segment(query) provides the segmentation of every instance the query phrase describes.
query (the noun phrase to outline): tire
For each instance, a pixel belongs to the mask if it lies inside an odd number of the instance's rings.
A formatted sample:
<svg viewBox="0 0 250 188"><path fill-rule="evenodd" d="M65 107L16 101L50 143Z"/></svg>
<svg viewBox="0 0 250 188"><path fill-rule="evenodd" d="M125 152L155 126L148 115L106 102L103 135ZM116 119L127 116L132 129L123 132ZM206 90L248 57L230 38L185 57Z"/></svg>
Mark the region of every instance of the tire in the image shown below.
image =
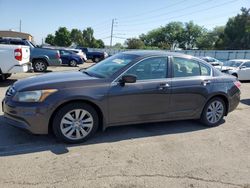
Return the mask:
<svg viewBox="0 0 250 188"><path fill-rule="evenodd" d="M3 81L4 81L12 75L8 73L6 74L0 74L0 80Z"/></svg>
<svg viewBox="0 0 250 188"><path fill-rule="evenodd" d="M53 131L56 137L60 140L67 143L80 143L86 140L94 134L98 128L99 124L99 118L97 113L95 109L91 106L87 104L83 103L69 103L63 107L57 112L53 121ZM82 121L87 121L88 122L84 122Z"/></svg>
<svg viewBox="0 0 250 188"><path fill-rule="evenodd" d="M96 57L94 59L95 64L96 62L97 64L100 60L100 58Z"/></svg>
<svg viewBox="0 0 250 188"><path fill-rule="evenodd" d="M223 99L219 97L215 97L208 101L203 110L201 117L201 122L206 125L210 127L214 127L220 124L223 119L225 115L226 110L226 106L224 101ZM214 108L214 112L213 110Z"/></svg>
<svg viewBox="0 0 250 188"><path fill-rule="evenodd" d="M45 60L39 59L40 60L35 60L32 65L33 65L33 68L35 72L45 72L47 69L47 62Z"/></svg>
<svg viewBox="0 0 250 188"><path fill-rule="evenodd" d="M77 65L77 62L74 60L70 60L69 65L69 66L74 67L78 66Z"/></svg>

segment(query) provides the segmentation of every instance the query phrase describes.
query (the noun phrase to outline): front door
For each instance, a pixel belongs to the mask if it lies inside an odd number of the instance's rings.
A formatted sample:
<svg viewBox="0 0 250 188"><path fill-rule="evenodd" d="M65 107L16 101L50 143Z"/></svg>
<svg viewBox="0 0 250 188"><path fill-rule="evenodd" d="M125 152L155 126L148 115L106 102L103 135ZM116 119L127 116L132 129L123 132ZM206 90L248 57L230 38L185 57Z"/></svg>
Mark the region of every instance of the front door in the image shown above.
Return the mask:
<svg viewBox="0 0 250 188"><path fill-rule="evenodd" d="M170 100L170 87L169 83L170 79L167 76L168 65L167 61L167 57L153 57L141 61L133 66L122 75L131 74L136 75L137 79L136 83L126 84L122 87L117 81L111 88L109 92L109 100L108 104L109 108L109 124L122 124L144 122L164 119L168 117L169 104Z"/></svg>

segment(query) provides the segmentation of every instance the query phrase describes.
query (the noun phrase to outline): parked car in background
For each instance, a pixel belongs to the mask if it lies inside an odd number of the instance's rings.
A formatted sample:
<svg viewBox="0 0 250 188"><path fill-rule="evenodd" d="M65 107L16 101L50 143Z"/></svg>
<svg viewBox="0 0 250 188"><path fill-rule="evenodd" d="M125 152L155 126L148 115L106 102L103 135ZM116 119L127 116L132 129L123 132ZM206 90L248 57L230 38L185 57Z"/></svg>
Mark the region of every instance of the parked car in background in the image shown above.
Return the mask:
<svg viewBox="0 0 250 188"><path fill-rule="evenodd" d="M67 50L73 52L77 55L81 57L85 63L87 61L87 57L85 53L83 52L81 51L83 50L77 49L71 49L69 48L65 50Z"/></svg>
<svg viewBox="0 0 250 188"><path fill-rule="evenodd" d="M83 60L80 56L73 52L68 50L64 50L60 49L59 52L60 50L60 55L62 62L63 65L66 65L64 64L71 66L71 67L75 67L79 64L83 64Z"/></svg>
<svg viewBox="0 0 250 188"><path fill-rule="evenodd" d="M216 68L220 70L222 65L223 65L223 62L222 62L215 58L209 56L206 56L202 57L198 57L201 59L207 62Z"/></svg>
<svg viewBox="0 0 250 188"><path fill-rule="evenodd" d="M51 129L59 139L66 142L73 143L82 142L94 134L99 127L104 130L110 126L167 121L171 120L200 119L206 126L215 126L220 124L224 116L233 111L239 103L240 99L240 83L235 77L228 75L222 73L206 62L194 57L182 54L159 51L130 51L114 55L83 71L51 73L40 75L36 77L20 80L15 83L9 88L3 101L3 109L6 122L11 125L28 130L33 133L38 134L47 134Z"/></svg>
<svg viewBox="0 0 250 188"><path fill-rule="evenodd" d="M4 80L11 76L12 73L26 72L30 70L31 66L30 61L30 51L29 47L25 46L15 45L6 45L0 44L0 79L3 80Z"/></svg>
<svg viewBox="0 0 250 188"><path fill-rule="evenodd" d="M22 45L29 46L30 48L30 60L32 64L33 68L35 72L44 72L46 71L48 66L61 66L61 61L59 51L57 50L45 48L40 48L35 45L31 42L25 39L15 38L0 38L0 44L18 45Z"/></svg>
<svg viewBox="0 0 250 188"><path fill-rule="evenodd" d="M232 75L236 77L240 80L250 80L250 59L233 59L235 60L230 60L224 63L223 67L222 68L222 72Z"/></svg>
<svg viewBox="0 0 250 188"><path fill-rule="evenodd" d="M92 61L97 63L98 62L108 57L108 54L105 52L91 51L91 49L83 47L77 47L77 49L79 49L86 54L87 58L87 59L92 60Z"/></svg>

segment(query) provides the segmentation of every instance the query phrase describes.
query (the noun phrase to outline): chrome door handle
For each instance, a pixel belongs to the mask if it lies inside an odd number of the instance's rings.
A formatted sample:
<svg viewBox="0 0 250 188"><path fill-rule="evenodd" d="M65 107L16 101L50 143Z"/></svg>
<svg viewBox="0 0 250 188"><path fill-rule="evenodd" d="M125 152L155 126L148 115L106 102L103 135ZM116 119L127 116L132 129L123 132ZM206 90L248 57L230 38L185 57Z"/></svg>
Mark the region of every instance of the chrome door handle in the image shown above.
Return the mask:
<svg viewBox="0 0 250 188"><path fill-rule="evenodd" d="M202 83L203 86L205 86L211 83L211 80L203 80Z"/></svg>
<svg viewBox="0 0 250 188"><path fill-rule="evenodd" d="M159 90L163 90L170 87L171 86L167 83L162 83L161 85L160 83Z"/></svg>

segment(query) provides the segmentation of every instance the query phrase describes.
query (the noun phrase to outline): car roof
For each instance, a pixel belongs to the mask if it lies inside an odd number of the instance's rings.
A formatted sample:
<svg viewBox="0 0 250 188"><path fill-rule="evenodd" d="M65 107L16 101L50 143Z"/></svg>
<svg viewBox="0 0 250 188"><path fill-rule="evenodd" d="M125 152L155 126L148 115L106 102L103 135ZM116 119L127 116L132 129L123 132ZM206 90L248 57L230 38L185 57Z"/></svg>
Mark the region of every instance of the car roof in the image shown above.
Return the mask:
<svg viewBox="0 0 250 188"><path fill-rule="evenodd" d="M232 59L228 61L243 62L241 63L245 62L249 62L250 60L250 59Z"/></svg>
<svg viewBox="0 0 250 188"><path fill-rule="evenodd" d="M184 53L171 52L160 50L135 50L131 51L127 51L121 52L125 54L137 55L142 57L155 56L179 56L189 58L197 58L195 57L190 55L182 54Z"/></svg>

